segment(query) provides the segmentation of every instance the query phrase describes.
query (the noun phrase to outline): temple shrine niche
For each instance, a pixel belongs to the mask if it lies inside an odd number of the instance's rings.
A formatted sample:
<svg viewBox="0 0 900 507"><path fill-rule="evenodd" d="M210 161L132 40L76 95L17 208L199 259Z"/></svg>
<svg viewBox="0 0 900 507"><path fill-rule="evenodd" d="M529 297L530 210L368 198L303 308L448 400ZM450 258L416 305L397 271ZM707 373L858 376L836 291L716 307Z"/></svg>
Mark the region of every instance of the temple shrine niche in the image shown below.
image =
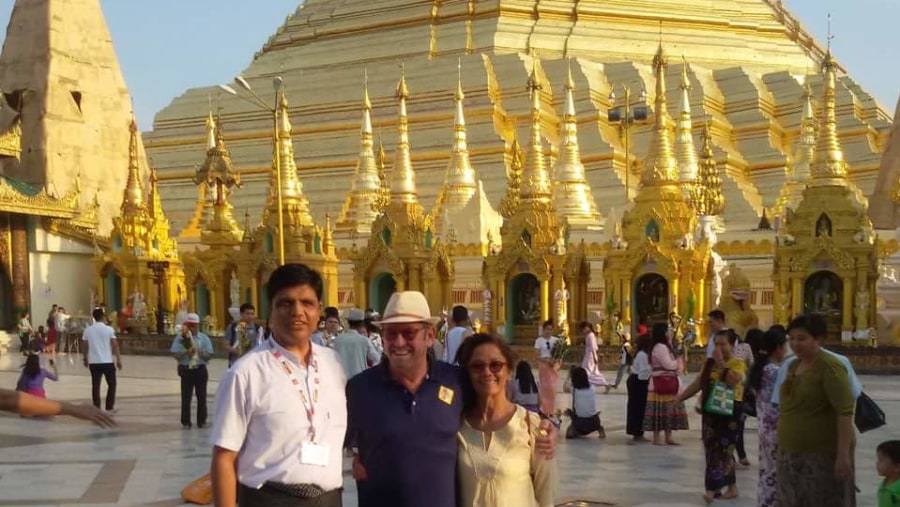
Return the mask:
<svg viewBox="0 0 900 507"><path fill-rule="evenodd" d="M709 236L701 235L699 242L695 237L698 231L698 213L715 214L710 211L698 211L692 203L692 192L698 195L697 201L708 202L710 191L704 190L696 172L686 171L692 179L681 181L679 166L684 166L689 153L696 159L694 145L679 147L679 158L673 148L672 120L668 114L665 93L665 73L667 59L660 45L653 62L656 84L654 128L648 155L644 161L639 190L630 209L626 210L612 240L604 266L605 288L610 293L606 312L621 315L623 325L633 333L639 323L649 326L658 323L668 323L673 313L685 319L694 318L705 314L710 305L712 280L711 244Z"/></svg>
<svg viewBox="0 0 900 507"><path fill-rule="evenodd" d="M857 340L867 344L875 325L875 309L873 304L879 272L879 242L875 237L865 206L859 203L847 180L849 169L837 133L835 107L835 79L836 65L829 52L821 66L825 84L822 99L823 110L820 119L816 147L810 167L810 178L800 203L780 231L775 252L774 276L777 323L785 324L794 316L806 313L822 315L828 323L829 340L849 342Z"/></svg>
<svg viewBox="0 0 900 507"><path fill-rule="evenodd" d="M353 290L355 306L381 312L393 291L415 290L424 293L434 311L450 306L454 269L448 246L435 234L437 229L434 216L426 213L419 201L415 175L411 160L407 108L407 101L410 96L403 71L396 89L399 110L397 148L391 173L389 193L371 227L371 233L365 246L361 248L354 244L349 255L353 263Z"/></svg>

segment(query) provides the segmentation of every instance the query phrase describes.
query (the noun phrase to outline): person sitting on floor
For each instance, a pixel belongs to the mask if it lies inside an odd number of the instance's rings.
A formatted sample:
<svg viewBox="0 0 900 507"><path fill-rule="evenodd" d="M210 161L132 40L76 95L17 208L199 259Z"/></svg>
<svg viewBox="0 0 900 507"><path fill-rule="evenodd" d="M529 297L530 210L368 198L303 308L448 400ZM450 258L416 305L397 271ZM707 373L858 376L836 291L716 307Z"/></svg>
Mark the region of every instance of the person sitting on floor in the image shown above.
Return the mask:
<svg viewBox="0 0 900 507"><path fill-rule="evenodd" d="M566 438L574 438L588 435L596 431L601 439L605 438L605 431L601 423L596 404L595 392L589 380L588 373L584 368L578 367L572 369L571 375L572 385L572 409L567 409L566 413L571 419L571 423L566 432Z"/></svg>

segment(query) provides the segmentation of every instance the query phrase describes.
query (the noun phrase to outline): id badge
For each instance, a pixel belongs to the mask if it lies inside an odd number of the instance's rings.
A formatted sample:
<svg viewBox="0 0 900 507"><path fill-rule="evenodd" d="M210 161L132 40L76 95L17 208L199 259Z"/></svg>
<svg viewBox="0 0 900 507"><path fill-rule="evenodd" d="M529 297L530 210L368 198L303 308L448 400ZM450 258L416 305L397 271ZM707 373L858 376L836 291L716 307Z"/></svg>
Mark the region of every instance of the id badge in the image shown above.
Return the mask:
<svg viewBox="0 0 900 507"><path fill-rule="evenodd" d="M301 454L300 459L301 463L307 465L327 467L330 461L330 449L328 445L317 444L313 442L304 442L301 447Z"/></svg>

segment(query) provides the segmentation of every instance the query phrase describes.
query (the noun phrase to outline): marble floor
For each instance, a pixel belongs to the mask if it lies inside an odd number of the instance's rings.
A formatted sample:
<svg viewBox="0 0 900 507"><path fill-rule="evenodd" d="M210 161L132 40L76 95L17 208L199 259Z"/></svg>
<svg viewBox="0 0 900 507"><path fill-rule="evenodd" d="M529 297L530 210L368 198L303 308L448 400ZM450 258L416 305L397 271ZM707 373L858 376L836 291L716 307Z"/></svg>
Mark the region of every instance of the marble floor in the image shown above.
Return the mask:
<svg viewBox="0 0 900 507"><path fill-rule="evenodd" d="M171 507L183 505L179 494L184 485L208 470L210 452L209 429L182 430L179 420L179 386L173 359L157 357L126 357L119 377L118 428L106 430L66 418L51 420L27 419L11 415L0 415L0 506L66 506L70 505ZM675 434L682 446L629 445L624 430L625 387L608 395L597 394L607 439L587 438L560 442L558 450L560 473L559 500L569 505L616 505L626 507L682 507L702 505L703 457L696 414L692 414L691 431ZM875 471L875 446L885 439L900 439L900 394L896 377L863 377L866 390L888 414L889 426L859 437L856 459L859 507L874 507L879 480ZM46 383L49 397L66 400L90 400L90 378L79 357L58 356L61 381ZM715 504L738 507L755 506L756 467L738 472L740 499ZM13 354L0 355L0 386L14 388L22 358ZM346 485L344 506L355 507L355 486L349 475L349 462L345 462ZM746 436L748 451L755 464L756 447L755 420L749 419ZM224 361L214 361L209 378L219 379L225 367ZM560 406L568 404L568 396L559 396ZM567 503L571 500L588 500L592 503ZM217 382L211 380L209 388L214 393Z"/></svg>

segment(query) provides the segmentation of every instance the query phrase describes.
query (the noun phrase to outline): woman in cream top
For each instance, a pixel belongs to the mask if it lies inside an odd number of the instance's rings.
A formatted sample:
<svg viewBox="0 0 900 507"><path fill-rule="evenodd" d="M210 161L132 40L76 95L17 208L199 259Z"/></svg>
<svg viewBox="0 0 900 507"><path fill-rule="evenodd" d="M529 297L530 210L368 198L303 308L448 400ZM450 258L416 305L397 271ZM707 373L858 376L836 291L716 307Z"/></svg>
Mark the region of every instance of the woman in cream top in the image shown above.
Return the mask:
<svg viewBox="0 0 900 507"><path fill-rule="evenodd" d="M460 364L468 372L466 385L468 402L459 434L458 475L460 487L459 505L489 507L553 507L556 481L556 463L535 454L535 442L541 431L539 417L510 401L506 395L506 387L511 374L512 356L511 350L502 340L486 334L476 334L465 341L459 353Z"/></svg>

